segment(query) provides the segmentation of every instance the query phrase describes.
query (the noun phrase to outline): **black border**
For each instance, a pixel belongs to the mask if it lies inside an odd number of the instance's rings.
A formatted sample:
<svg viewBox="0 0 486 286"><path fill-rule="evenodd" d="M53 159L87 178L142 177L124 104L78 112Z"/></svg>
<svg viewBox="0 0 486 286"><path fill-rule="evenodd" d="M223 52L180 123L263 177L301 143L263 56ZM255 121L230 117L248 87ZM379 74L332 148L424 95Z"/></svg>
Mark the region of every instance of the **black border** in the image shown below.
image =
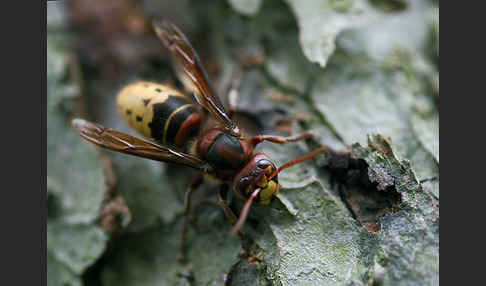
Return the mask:
<svg viewBox="0 0 486 286"><path fill-rule="evenodd" d="M47 107L46 56L47 47L46 36L46 0L25 2L21 1L9 1L2 3L1 27L2 31L2 87L1 91L3 120L2 125L2 179L1 199L2 227L2 255L3 267L1 282L5 285L47 285L47 209L46 205L47 169L46 163L47 153L47 130L46 111Z"/></svg>
<svg viewBox="0 0 486 286"><path fill-rule="evenodd" d="M42 88L41 105L42 106L41 111L41 130L42 146L41 173L42 187L40 207L41 228L41 277L39 277L42 285L47 285L47 2L41 1L42 17L41 15L42 23L40 36L42 44L41 55L41 84Z"/></svg>

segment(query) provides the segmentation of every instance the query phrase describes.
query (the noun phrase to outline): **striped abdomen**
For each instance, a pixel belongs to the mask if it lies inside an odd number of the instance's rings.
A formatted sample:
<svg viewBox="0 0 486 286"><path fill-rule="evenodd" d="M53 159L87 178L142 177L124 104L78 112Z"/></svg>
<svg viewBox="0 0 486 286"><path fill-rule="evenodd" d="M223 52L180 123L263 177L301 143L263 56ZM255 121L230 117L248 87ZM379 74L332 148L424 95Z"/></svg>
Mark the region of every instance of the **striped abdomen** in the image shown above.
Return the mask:
<svg viewBox="0 0 486 286"><path fill-rule="evenodd" d="M119 111L122 116L129 124L133 128L142 134L158 141L163 144L174 144L180 147L184 146L188 139L197 134L201 121L201 116L197 107L184 95L173 89L161 84L141 81L129 85L122 89L118 95L117 100Z"/></svg>

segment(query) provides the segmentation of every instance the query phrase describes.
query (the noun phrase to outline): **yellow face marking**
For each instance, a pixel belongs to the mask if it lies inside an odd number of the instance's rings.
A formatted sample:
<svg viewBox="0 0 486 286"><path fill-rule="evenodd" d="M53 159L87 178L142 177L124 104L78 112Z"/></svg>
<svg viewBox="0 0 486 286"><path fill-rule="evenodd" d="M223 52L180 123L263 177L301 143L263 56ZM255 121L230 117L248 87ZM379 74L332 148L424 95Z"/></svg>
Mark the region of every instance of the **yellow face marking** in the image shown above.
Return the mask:
<svg viewBox="0 0 486 286"><path fill-rule="evenodd" d="M257 186L262 188L266 186L267 184L267 178L264 174L259 180L255 182Z"/></svg>
<svg viewBox="0 0 486 286"><path fill-rule="evenodd" d="M272 180L270 181L269 181L266 187L262 189L260 193L259 192L260 204L266 205L270 203L271 198L275 195L279 193L279 191L280 185L274 181Z"/></svg>
<svg viewBox="0 0 486 286"><path fill-rule="evenodd" d="M163 140L164 143L166 143L166 138L167 130L173 117L174 116L179 112L191 106L193 104L186 104L182 106L181 106L178 108L173 112L172 113L167 120L164 127Z"/></svg>

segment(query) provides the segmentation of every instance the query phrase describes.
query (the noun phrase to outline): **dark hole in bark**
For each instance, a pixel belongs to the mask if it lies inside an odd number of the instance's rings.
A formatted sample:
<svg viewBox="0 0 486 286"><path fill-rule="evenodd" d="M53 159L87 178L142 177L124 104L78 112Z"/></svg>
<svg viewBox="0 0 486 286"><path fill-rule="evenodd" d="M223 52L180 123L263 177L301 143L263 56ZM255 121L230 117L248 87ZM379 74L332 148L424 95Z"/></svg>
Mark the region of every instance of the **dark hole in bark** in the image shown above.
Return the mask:
<svg viewBox="0 0 486 286"><path fill-rule="evenodd" d="M360 158L354 158L351 152L328 152L328 162L323 168L330 172L332 185L338 192L341 198L355 220L359 221L369 232L375 233L381 231L381 224L379 219L387 213L394 213L398 211L402 198L400 193L396 190L395 186L388 186L384 189L380 189L377 182L372 182L369 177L369 167L365 160Z"/></svg>

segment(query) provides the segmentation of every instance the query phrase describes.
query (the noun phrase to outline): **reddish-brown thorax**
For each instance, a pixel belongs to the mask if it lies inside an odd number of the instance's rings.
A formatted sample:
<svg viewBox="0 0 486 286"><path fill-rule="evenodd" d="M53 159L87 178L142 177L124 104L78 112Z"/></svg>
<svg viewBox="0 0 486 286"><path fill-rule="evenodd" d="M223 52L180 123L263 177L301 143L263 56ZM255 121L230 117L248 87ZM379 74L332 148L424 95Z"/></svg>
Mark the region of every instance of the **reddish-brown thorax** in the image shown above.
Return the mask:
<svg viewBox="0 0 486 286"><path fill-rule="evenodd" d="M232 181L233 177L245 166L251 157L254 149L252 144L248 140L237 137L227 133L218 128L213 128L208 130L204 131L197 144L197 151L198 155L211 165L214 169L217 177L225 181Z"/></svg>

